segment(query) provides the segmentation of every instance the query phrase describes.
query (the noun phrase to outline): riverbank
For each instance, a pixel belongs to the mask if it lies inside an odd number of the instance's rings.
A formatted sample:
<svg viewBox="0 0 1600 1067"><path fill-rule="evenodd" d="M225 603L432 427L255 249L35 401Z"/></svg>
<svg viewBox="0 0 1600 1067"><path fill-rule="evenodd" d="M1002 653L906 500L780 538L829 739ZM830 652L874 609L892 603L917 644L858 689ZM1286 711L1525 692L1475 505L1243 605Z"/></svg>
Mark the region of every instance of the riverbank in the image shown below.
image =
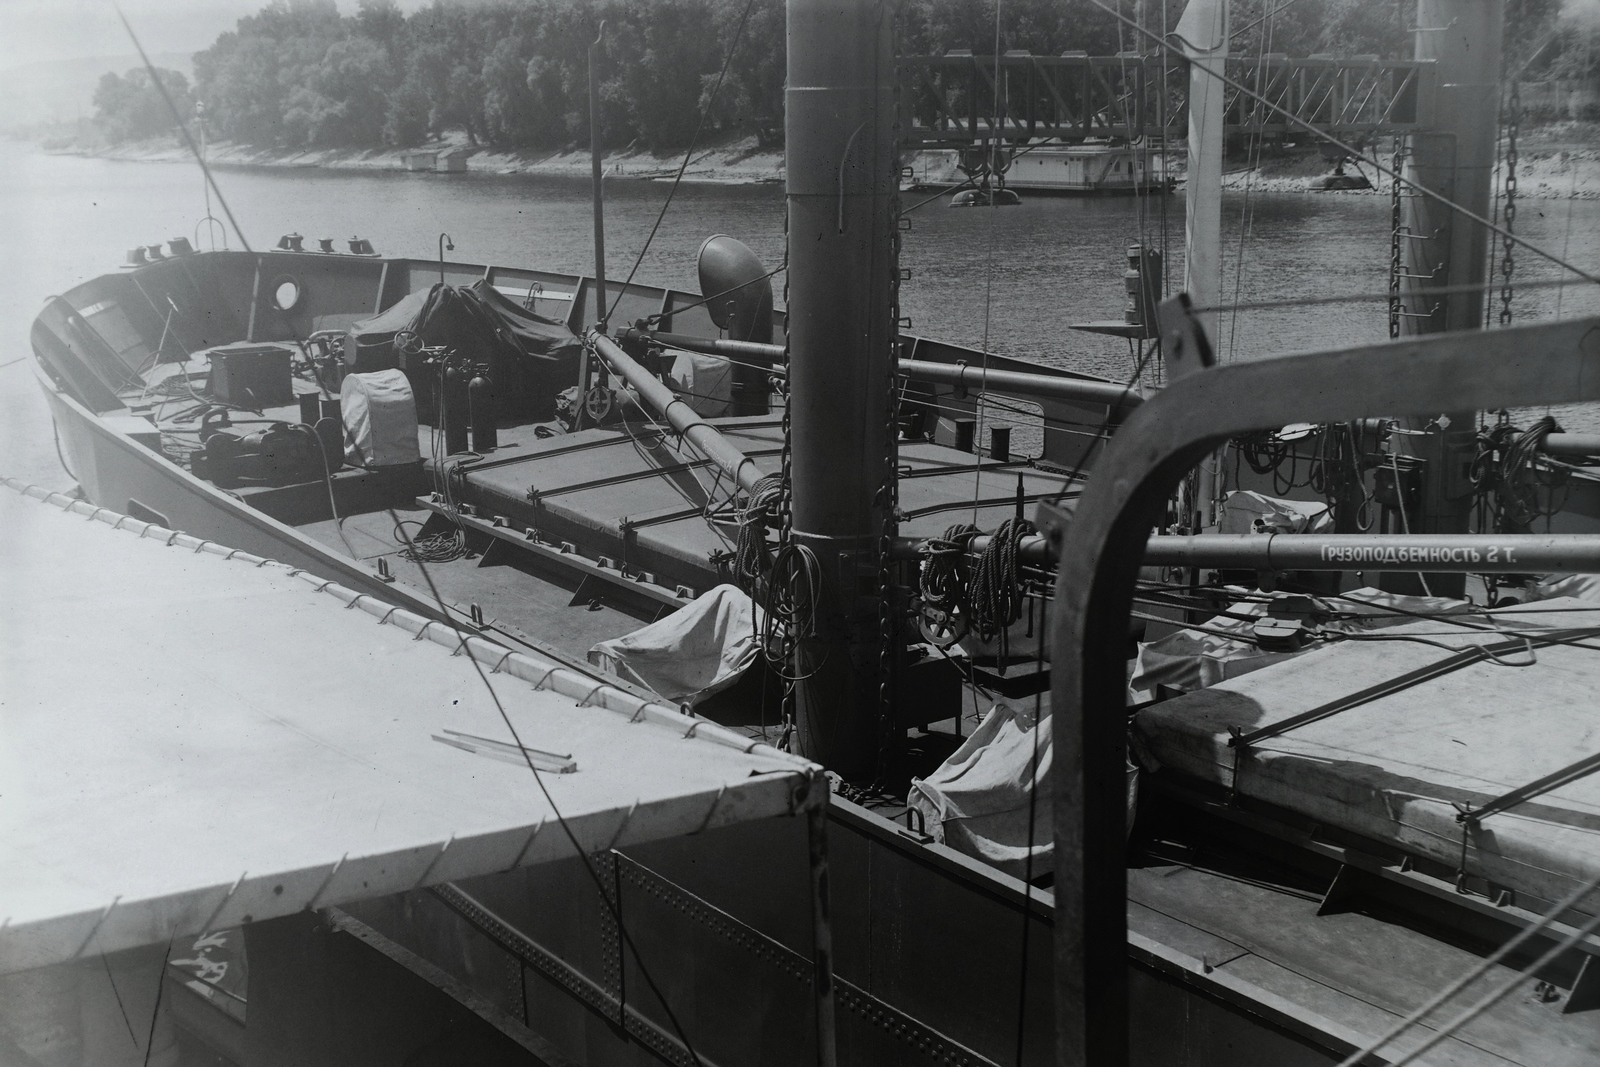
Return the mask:
<svg viewBox="0 0 1600 1067"><path fill-rule="evenodd" d="M272 167L394 171L419 169L411 157L433 153L440 159L450 154L465 154L467 172L507 175L530 174L588 177L592 167L587 149L534 154L498 152L452 137L405 149L322 149L288 150L214 141L206 147L207 162L224 166ZM736 184L778 183L784 179L784 153L761 149L753 136L708 147L693 156L684 173L684 181ZM143 162L188 162L192 156L180 140L165 137L116 145L87 145L69 142L44 143L43 148L51 153ZM608 152L605 162L607 177L670 180L682 163L683 155L661 156L630 148Z"/></svg>
<svg viewBox="0 0 1600 1067"><path fill-rule="evenodd" d="M1600 200L1600 124L1589 122L1561 122L1525 128L1519 138L1517 177L1518 196L1530 199L1565 199ZM1246 159L1228 160L1223 177L1223 188L1235 191L1282 192L1306 192L1315 179L1333 173L1333 163L1316 148L1300 148L1266 153L1255 168L1243 165ZM1366 165L1346 164L1346 174L1363 173L1372 183L1372 189L1335 191L1328 195L1390 195L1390 180ZM1382 144L1377 156L1386 166L1392 163L1392 147Z"/></svg>
<svg viewBox="0 0 1600 1067"><path fill-rule="evenodd" d="M525 174L588 177L592 163L586 150L528 153L498 152L470 144L464 137L455 136L407 149L325 149L291 150L218 142L207 146L208 161L225 166L272 167L391 171L417 169L407 161L415 153L464 154L467 172L507 175ZM1524 129L1519 146L1518 191L1522 198L1600 200L1600 123L1564 122ZM1307 192L1317 179L1331 173L1334 165L1316 148L1273 149L1252 168L1245 158L1229 159L1222 186L1230 191ZM752 136L711 146L692 156L683 180L700 183L743 184L781 183L785 177L783 152L761 148ZM189 150L173 137L116 145L98 145L66 139L43 144L46 151L61 154L144 162L187 162ZM605 163L607 177L670 181L683 159L680 155L660 156L639 149L627 148L608 152ZM1331 195L1388 195L1388 180L1370 168L1347 163L1347 173L1363 172L1373 183L1371 190L1340 190ZM1181 146L1176 146L1169 171L1182 183L1183 161ZM915 164L915 152L906 163Z"/></svg>

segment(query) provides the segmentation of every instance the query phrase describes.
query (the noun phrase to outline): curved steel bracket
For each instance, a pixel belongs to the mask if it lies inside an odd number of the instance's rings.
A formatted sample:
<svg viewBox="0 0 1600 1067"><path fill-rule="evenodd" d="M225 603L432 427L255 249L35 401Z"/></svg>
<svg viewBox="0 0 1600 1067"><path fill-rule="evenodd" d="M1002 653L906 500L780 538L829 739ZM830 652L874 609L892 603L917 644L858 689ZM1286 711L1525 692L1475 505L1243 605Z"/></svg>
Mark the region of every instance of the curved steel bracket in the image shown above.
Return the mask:
<svg viewBox="0 0 1600 1067"><path fill-rule="evenodd" d="M1054 718L1055 964L1058 1063L1118 1067L1128 1061L1126 942L1125 624L1147 539L1163 513L1168 497L1188 471L1232 435L1289 424L1600 400L1600 317L1492 331L1448 334L1222 366L1184 376L1133 412L1100 457L1071 516L1041 505L1040 522L1061 550L1053 613L1052 704Z"/></svg>

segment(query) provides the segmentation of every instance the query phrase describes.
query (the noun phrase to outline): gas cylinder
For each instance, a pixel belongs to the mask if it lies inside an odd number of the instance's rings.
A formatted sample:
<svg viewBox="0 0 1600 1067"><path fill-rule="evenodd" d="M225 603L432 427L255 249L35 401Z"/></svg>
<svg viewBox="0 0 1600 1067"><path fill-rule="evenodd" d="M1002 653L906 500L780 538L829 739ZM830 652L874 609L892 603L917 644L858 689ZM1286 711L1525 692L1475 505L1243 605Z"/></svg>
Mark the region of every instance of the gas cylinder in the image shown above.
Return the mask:
<svg viewBox="0 0 1600 1067"><path fill-rule="evenodd" d="M444 396L442 400L442 409L446 454L453 454L467 451L469 447L468 427L469 423L469 389L470 367L463 362L453 359L448 362L444 372Z"/></svg>
<svg viewBox="0 0 1600 1067"><path fill-rule="evenodd" d="M468 393L472 442L474 452L485 453L497 448L497 429L492 380L488 376L488 366L479 364L476 375L468 383Z"/></svg>

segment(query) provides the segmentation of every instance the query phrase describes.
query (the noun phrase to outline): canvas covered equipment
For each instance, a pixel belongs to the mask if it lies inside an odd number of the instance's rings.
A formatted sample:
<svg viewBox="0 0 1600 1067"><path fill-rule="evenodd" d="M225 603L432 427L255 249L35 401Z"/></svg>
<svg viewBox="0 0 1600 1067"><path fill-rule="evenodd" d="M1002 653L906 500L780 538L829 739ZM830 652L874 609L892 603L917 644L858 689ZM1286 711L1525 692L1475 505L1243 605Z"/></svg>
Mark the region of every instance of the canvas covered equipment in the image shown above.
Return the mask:
<svg viewBox="0 0 1600 1067"><path fill-rule="evenodd" d="M367 468L388 467L420 462L415 401L410 383L398 369L370 373L346 375L341 390L341 414L344 424L346 462Z"/></svg>
<svg viewBox="0 0 1600 1067"><path fill-rule="evenodd" d="M587 655L591 663L677 703L692 705L734 684L757 659L758 609L749 596L731 584L718 586L676 611L632 633L596 644Z"/></svg>
<svg viewBox="0 0 1600 1067"><path fill-rule="evenodd" d="M392 341L401 329L415 333L424 346L446 348L474 366L485 366L494 385L498 411L513 418L538 420L552 417L556 393L576 382L581 342L564 324L539 315L511 301L482 279L462 288L438 283L425 293L412 293L383 313L352 325L346 336L346 362L358 369L395 367L398 360ZM380 362L366 357L373 350L388 357ZM427 397L433 390L418 386L417 392Z"/></svg>

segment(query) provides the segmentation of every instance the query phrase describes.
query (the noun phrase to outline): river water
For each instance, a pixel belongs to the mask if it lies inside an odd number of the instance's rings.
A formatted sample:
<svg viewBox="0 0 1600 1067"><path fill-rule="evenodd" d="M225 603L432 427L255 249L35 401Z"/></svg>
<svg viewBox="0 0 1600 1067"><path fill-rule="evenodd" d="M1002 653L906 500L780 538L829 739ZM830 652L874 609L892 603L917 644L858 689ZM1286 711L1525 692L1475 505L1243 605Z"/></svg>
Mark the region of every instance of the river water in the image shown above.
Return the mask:
<svg viewBox="0 0 1600 1067"><path fill-rule="evenodd" d="M941 196L914 211L901 262L913 272L902 288L902 309L916 333L1125 380L1134 366L1126 342L1073 331L1072 322L1121 318L1126 244L1140 240L1168 250L1167 269L1175 284L1182 276L1182 195L1163 199L1033 197L1005 209L949 209ZM71 484L56 462L45 408L25 361L29 324L46 296L116 268L128 247L195 233L206 206L199 171L192 165L87 159L16 149L0 183L0 472L57 488ZM588 182L564 177L414 174L304 168L221 168L217 178L252 246L269 248L281 233L369 237L380 252L432 258L441 231L454 239L452 259L588 273L593 269ZM1230 303L1382 293L1387 279L1390 198L1381 195L1229 192L1224 201L1224 300ZM682 185L638 271L639 281L694 289L694 253L706 235L724 231L745 241L771 266L781 263L784 247L782 186ZM1217 346L1225 359L1249 359L1384 339L1386 307L1379 301L1228 313L1218 324ZM1524 201L1517 219L1520 233L1588 270L1600 267L1600 201ZM608 274L626 276L668 192L666 182L611 179L607 184ZM1524 290L1516 298L1518 321L1600 312L1600 287ZM1556 278L1557 269L1519 250L1517 278ZM1569 416L1569 428L1600 429L1600 419Z"/></svg>

